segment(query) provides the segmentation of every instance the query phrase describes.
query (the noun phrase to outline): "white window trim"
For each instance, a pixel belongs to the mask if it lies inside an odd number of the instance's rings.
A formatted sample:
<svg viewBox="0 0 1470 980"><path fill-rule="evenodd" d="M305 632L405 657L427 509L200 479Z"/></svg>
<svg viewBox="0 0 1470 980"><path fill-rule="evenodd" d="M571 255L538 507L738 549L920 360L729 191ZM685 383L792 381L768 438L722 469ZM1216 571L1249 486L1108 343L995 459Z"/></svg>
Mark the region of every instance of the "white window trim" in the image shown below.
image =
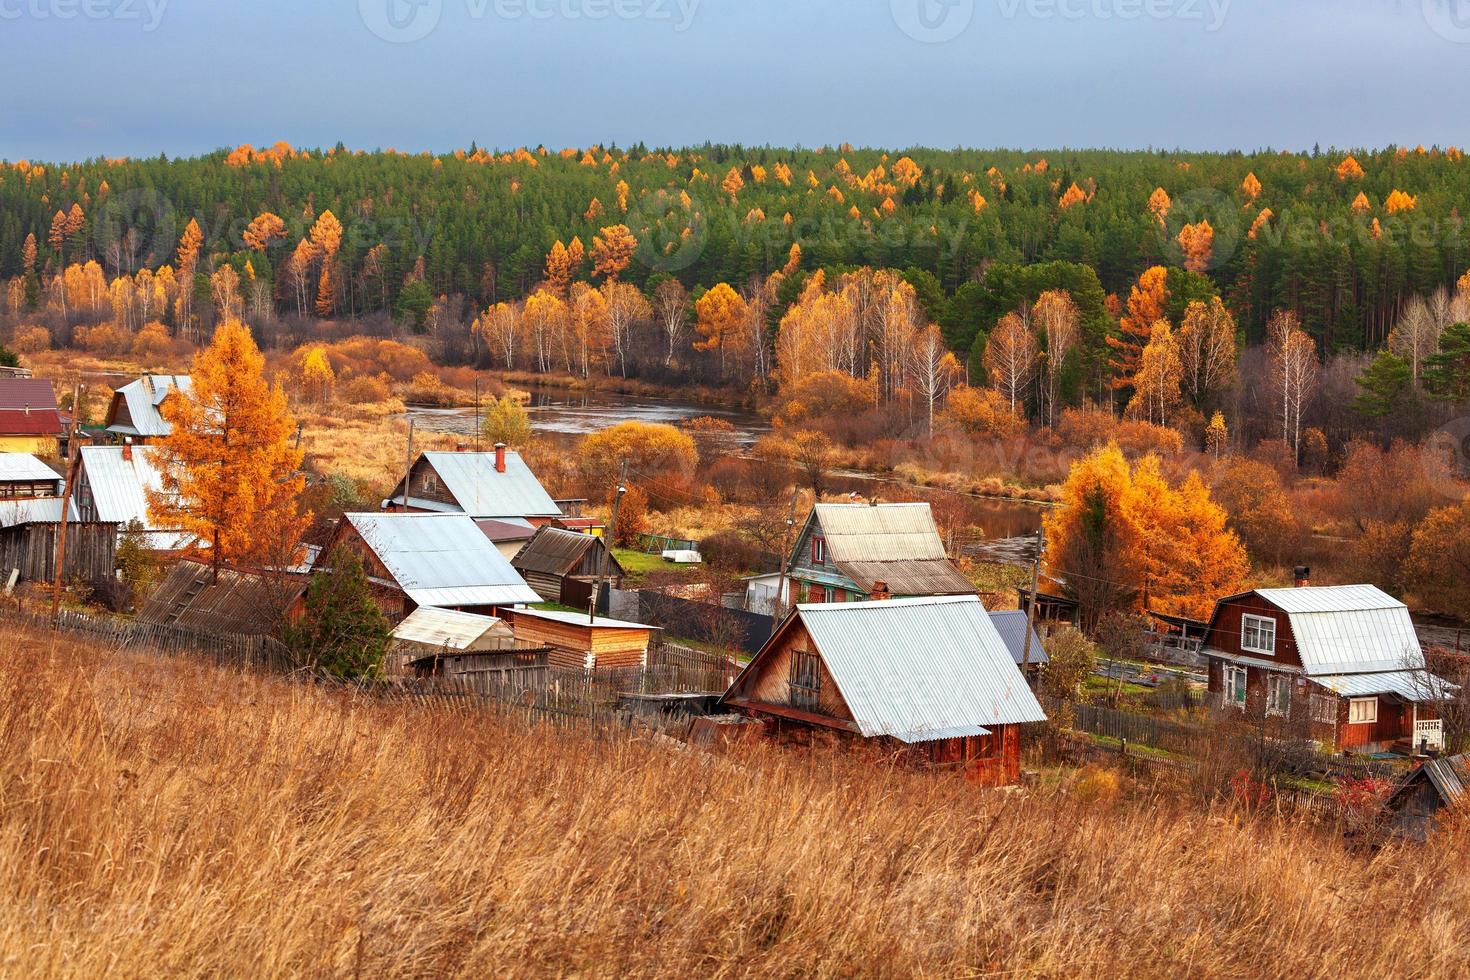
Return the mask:
<svg viewBox="0 0 1470 980"><path fill-rule="evenodd" d="M1290 711L1292 692L1292 678L1286 675L1272 673L1267 675L1266 696L1266 711L1268 715L1281 716L1287 716ZM1277 690L1284 692L1283 704L1272 704Z"/></svg>
<svg viewBox="0 0 1470 980"><path fill-rule="evenodd" d="M1255 653L1274 657L1277 637L1277 622L1273 617L1269 617L1250 614L1243 614L1241 622L1241 648L1243 652ZM1269 624L1271 632L1271 645L1270 649L1248 645L1246 638L1247 623L1255 624L1258 634L1262 624Z"/></svg>
<svg viewBox="0 0 1470 980"><path fill-rule="evenodd" d="M1248 701L1248 671L1245 667L1226 664L1223 668L1222 674L1225 699L1226 705L1244 710ZM1245 684L1246 698L1240 701L1235 698L1235 686L1233 679L1237 672L1244 678Z"/></svg>
<svg viewBox="0 0 1470 980"><path fill-rule="evenodd" d="M1377 696L1370 697L1353 698L1349 699L1348 724L1377 724L1379 701ZM1360 705L1371 705L1371 717L1354 719L1353 708Z"/></svg>

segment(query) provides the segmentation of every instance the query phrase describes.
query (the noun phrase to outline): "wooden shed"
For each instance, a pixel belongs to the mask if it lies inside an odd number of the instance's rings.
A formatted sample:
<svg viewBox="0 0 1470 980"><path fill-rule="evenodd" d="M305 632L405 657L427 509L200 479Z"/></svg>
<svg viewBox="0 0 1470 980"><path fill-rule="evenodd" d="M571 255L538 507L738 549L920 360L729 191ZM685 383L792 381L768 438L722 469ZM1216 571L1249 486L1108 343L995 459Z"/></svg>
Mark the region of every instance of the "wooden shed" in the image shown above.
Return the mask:
<svg viewBox="0 0 1470 980"><path fill-rule="evenodd" d="M1406 776L1386 801L1390 829L1394 834L1423 842L1443 811L1461 804L1470 785L1470 755L1463 754L1441 759L1429 760Z"/></svg>
<svg viewBox="0 0 1470 980"><path fill-rule="evenodd" d="M522 608L507 611L517 640L524 643L550 646L549 662L552 666L592 670L646 666L651 637L658 627L604 617L591 618L584 613Z"/></svg>
<svg viewBox="0 0 1470 980"><path fill-rule="evenodd" d="M474 686L499 683L544 683L548 652L544 646L533 646L518 642L508 624L496 617L432 607L418 607L395 627L385 669L390 675L408 673L423 677L435 676L467 680Z"/></svg>
<svg viewBox="0 0 1470 980"><path fill-rule="evenodd" d="M543 600L578 606L585 604L600 576L605 575L611 587L620 588L625 572L601 537L553 527L541 527L511 560L512 565Z"/></svg>

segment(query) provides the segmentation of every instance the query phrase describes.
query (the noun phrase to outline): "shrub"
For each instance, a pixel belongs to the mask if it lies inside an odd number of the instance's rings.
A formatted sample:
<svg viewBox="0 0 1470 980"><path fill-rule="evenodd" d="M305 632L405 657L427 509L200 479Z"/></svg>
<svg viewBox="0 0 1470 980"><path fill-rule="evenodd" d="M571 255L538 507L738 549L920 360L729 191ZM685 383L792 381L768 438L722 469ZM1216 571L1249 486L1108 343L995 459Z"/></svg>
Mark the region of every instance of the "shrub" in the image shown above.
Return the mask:
<svg viewBox="0 0 1470 980"><path fill-rule="evenodd" d="M49 330L39 325L17 326L10 346L19 353L34 353L51 349L52 343L52 338Z"/></svg>

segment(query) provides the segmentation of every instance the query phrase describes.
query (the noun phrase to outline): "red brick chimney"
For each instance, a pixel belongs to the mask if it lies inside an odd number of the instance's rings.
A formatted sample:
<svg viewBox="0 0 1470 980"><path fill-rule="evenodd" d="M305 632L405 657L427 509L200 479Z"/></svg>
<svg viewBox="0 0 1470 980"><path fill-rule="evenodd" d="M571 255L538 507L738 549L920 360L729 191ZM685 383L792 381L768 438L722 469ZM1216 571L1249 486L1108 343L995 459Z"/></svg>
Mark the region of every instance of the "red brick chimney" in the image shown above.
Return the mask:
<svg viewBox="0 0 1470 980"><path fill-rule="evenodd" d="M876 581L873 586L870 595L871 600L876 601L888 600L892 598L892 594L889 590L887 583L883 581Z"/></svg>
<svg viewBox="0 0 1470 980"><path fill-rule="evenodd" d="M506 447L504 443L496 443L494 447L495 455L495 468L496 472L502 473L506 472Z"/></svg>
<svg viewBox="0 0 1470 980"><path fill-rule="evenodd" d="M465 453L469 451L469 444L461 443L456 444L455 451L458 453Z"/></svg>
<svg viewBox="0 0 1470 980"><path fill-rule="evenodd" d="M124 461L132 461L133 457L133 450L132 439L130 436L124 438L122 450L122 457Z"/></svg>
<svg viewBox="0 0 1470 980"><path fill-rule="evenodd" d="M1299 565L1294 568L1294 587L1299 588L1304 588L1310 586L1310 576L1311 572L1310 567L1303 565Z"/></svg>

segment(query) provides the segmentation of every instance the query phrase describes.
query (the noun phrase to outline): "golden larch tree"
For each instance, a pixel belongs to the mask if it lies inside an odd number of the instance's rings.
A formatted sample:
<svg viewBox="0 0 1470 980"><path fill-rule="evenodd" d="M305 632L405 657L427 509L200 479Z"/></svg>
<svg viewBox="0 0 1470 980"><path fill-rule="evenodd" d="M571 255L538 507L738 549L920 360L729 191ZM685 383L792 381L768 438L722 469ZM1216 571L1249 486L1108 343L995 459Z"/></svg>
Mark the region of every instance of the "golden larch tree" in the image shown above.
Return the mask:
<svg viewBox="0 0 1470 980"><path fill-rule="evenodd" d="M1173 203L1170 197L1163 187L1157 187L1150 196L1148 203L1148 209L1158 223L1162 228Z"/></svg>
<svg viewBox="0 0 1470 980"><path fill-rule="evenodd" d="M262 212L248 224L242 235L243 242L248 249L264 253L273 242L284 237L287 230L283 219L271 212Z"/></svg>
<svg viewBox="0 0 1470 980"><path fill-rule="evenodd" d="M602 228L593 240L592 257L595 273L611 280L616 280L621 273L630 263L638 245L637 240L627 226L619 224Z"/></svg>
<svg viewBox="0 0 1470 980"><path fill-rule="evenodd" d="M1202 274L1208 269L1213 253L1214 229L1206 219L1199 222L1183 225L1176 239L1182 251L1184 267L1189 271Z"/></svg>
<svg viewBox="0 0 1470 980"><path fill-rule="evenodd" d="M1127 387L1133 375L1137 374L1139 358L1143 347L1152 335L1153 324L1164 317L1170 295L1167 285L1167 269L1161 266L1154 266L1145 271L1131 289L1124 314L1120 319L1120 337L1107 337L1107 344L1114 349L1115 355L1110 364L1115 376L1115 387Z"/></svg>
<svg viewBox="0 0 1470 980"><path fill-rule="evenodd" d="M728 283L720 282L703 294L695 303L696 320L695 331L701 339L692 345L697 351L719 351L722 373L725 366L725 355L727 349L743 328L749 311L747 302Z"/></svg>
<svg viewBox="0 0 1470 980"><path fill-rule="evenodd" d="M1134 393L1127 408L1128 415L1162 426L1167 425L1173 413L1178 407L1181 399L1182 367L1178 343L1167 320L1161 319L1155 322L1150 341L1141 352L1139 370L1130 383Z"/></svg>
<svg viewBox="0 0 1470 980"><path fill-rule="evenodd" d="M1361 179L1364 175L1364 170L1351 154L1343 159L1336 169L1336 177L1341 181Z"/></svg>
<svg viewBox="0 0 1470 980"><path fill-rule="evenodd" d="M1262 191L1262 184L1253 172L1249 172L1243 180L1241 186L1241 191L1245 195L1247 205L1253 204L1256 199Z"/></svg>
<svg viewBox="0 0 1470 980"><path fill-rule="evenodd" d="M162 411L173 430L157 442L162 458L160 488L148 492L150 518L160 526L176 527L197 539L199 551L206 548L216 569L225 561L257 567L281 568L298 560L300 538L311 517L298 504L305 480L300 468L303 453L293 445L296 426L280 383L269 384L264 377L264 359L247 326L238 320L228 320L217 328L210 345L196 354L192 369L192 389L164 402Z"/></svg>

